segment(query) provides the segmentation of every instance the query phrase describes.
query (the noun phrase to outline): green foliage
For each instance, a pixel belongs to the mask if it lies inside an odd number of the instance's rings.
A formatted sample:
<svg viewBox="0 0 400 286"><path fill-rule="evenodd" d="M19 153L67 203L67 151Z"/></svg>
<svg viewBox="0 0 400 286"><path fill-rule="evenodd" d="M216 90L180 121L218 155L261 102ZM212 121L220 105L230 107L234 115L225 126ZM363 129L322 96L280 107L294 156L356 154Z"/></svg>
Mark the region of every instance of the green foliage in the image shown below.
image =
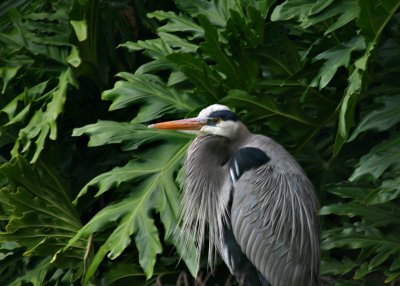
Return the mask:
<svg viewBox="0 0 400 286"><path fill-rule="evenodd" d="M57 171L57 166L50 160L39 160L32 167L23 157L16 157L8 163L1 165L0 172L3 178L8 178L1 190L1 202L8 223L5 228L6 232L0 233L0 240L4 242L4 246L8 245L8 250L14 250L2 258L14 262L21 260L21 252L17 249L24 249L22 256L33 257L44 257L39 261L35 262L36 266L31 270L26 270L25 274L17 280L10 279L11 285L20 285L21 281L31 282L35 285L41 285L46 277L50 277L55 270L50 264L59 265L57 280L67 276L80 277L82 269L80 257L84 256L86 241L80 239L71 250L59 256L63 247L75 234L82 226L78 215L69 197L70 193L65 182L60 177ZM13 248L9 249L11 243Z"/></svg>
<svg viewBox="0 0 400 286"><path fill-rule="evenodd" d="M296 156L316 186L321 203L322 235L322 274L333 277L336 285L382 285L400 278L400 222L398 218L400 196L399 131L400 21L398 0L327 0L246 1L216 0L135 1L7 0L0 4L0 161L1 187L0 210L0 285L105 285L150 284L156 279L174 285L189 272L194 276L203 265L203 258L196 257L192 239L180 236L179 224L180 212L181 163L191 139L190 135L148 129L147 124L161 120L195 116L203 107L217 102L230 106L253 132L272 136ZM219 266L216 273L225 278L227 270ZM211 283L226 283L216 278Z"/></svg>
<svg viewBox="0 0 400 286"><path fill-rule="evenodd" d="M72 7L70 2L60 2L51 6L50 12L32 11L23 15L17 10L9 7L9 17L13 24L13 28L7 33L0 34L0 42L3 48L1 52L2 61L3 95L7 96L6 90L7 84L18 74L26 74L26 82L21 81L18 85L24 85L23 89L19 86L13 86L14 92L20 92L20 94L11 100L1 111L8 115L2 122L2 133L9 133L11 129L19 129L12 152L13 157L23 153L29 153L32 162L36 161L44 147L46 138L57 140L57 127L56 120L62 111L66 98L67 91L70 85L76 85L68 65L76 60L75 48L69 43L68 36L69 27L68 22L68 10ZM49 82L48 77L53 77L55 81ZM38 60L44 56L45 60ZM32 76L32 81L28 81ZM35 83L32 87L31 82Z"/></svg>
<svg viewBox="0 0 400 286"><path fill-rule="evenodd" d="M375 98L375 104L373 110L368 113L362 118L349 139L349 141L353 140L362 133L369 131L384 131L396 125L400 120L398 115L400 111L400 97L395 95L390 96L386 96L382 95L382 96Z"/></svg>
<svg viewBox="0 0 400 286"><path fill-rule="evenodd" d="M161 253L162 249L157 228L151 215L152 211L159 212L165 231L165 240L173 243L193 274L197 271L196 260L193 253L187 253L183 251L183 247L177 236L176 228L178 224L179 214L179 193L174 180L174 175L179 169L180 163L186 151L188 142L187 137L178 134L174 136L168 135L162 137L171 141L156 148L138 153L139 158L134 158L122 167L117 167L108 172L102 174L90 181L81 191L78 198L85 194L90 187L97 187L98 191L95 196L97 197L114 188L118 188L123 183L130 183L135 185L129 195L123 200L104 208L99 212L76 234L67 247L74 245L77 240L82 237L87 237L103 229L112 222L117 222L115 229L96 254L86 274L86 280L91 277L107 253L110 260L118 257L130 243L132 234L135 240L139 253L139 262L148 278L152 276L157 254ZM131 125L119 126L114 122L99 122L79 129L75 129L74 135L89 134L91 138L90 145L95 146L117 142L112 138L116 138L126 151L137 149L141 145L161 138L157 132L136 126L134 132Z"/></svg>
<svg viewBox="0 0 400 286"><path fill-rule="evenodd" d="M365 38L367 42L367 47L364 54L354 62L354 66L349 77L349 84L347 88L340 107L339 122L339 128L336 139L334 154L338 153L345 140L348 138L350 128L353 124L355 108L360 95L367 86L367 82L365 79L365 73L368 69L368 65L375 52L379 40L384 29L388 22L393 16L400 6L400 1L382 1L377 5L371 5L370 1L359 1L360 11L358 23L361 33ZM374 19L365 20L371 17L372 13L374 15Z"/></svg>

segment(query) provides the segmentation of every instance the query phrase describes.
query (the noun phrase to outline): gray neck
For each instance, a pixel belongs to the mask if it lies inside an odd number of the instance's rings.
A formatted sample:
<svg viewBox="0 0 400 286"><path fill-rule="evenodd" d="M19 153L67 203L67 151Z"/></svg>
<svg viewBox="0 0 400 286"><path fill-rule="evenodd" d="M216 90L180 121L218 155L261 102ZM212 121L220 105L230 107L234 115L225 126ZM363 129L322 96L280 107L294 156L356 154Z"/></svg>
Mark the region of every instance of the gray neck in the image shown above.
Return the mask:
<svg viewBox="0 0 400 286"><path fill-rule="evenodd" d="M182 218L184 231L189 231L199 239L198 244L198 251L200 251L204 240L204 233L206 220L209 224L210 237L209 242L209 262L212 267L215 253L215 249L222 250L223 233L222 233L224 221L226 218L226 208L229 202L230 186L230 181L226 164L231 157L232 151L229 147L230 143L226 138L219 136L211 135L207 135L196 138L189 148L184 166L186 174L183 199L182 198L183 208Z"/></svg>

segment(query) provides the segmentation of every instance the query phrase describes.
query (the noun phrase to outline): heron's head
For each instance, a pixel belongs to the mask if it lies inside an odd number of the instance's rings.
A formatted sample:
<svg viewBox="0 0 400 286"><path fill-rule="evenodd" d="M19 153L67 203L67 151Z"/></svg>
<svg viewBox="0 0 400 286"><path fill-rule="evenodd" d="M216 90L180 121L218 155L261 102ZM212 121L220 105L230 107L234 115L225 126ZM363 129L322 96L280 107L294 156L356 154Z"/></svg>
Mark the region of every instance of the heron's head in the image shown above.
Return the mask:
<svg viewBox="0 0 400 286"><path fill-rule="evenodd" d="M214 104L202 110L197 117L158 123L150 125L149 128L165 129L170 130L180 130L194 132L197 134L202 135L210 134L217 135L233 139L239 134L241 130L248 130L239 119L236 114L227 107L219 104Z"/></svg>

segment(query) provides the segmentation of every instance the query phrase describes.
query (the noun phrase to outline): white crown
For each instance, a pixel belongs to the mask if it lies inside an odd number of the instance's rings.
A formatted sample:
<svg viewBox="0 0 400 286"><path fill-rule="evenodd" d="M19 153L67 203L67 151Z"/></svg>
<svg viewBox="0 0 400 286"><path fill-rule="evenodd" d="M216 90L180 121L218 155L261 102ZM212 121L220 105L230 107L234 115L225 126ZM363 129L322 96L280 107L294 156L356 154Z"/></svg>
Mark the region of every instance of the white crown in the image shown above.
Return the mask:
<svg viewBox="0 0 400 286"><path fill-rule="evenodd" d="M231 110L226 106L218 104L214 104L210 106L209 106L201 111L198 115L199 118L208 118L210 114L216 111L227 110Z"/></svg>

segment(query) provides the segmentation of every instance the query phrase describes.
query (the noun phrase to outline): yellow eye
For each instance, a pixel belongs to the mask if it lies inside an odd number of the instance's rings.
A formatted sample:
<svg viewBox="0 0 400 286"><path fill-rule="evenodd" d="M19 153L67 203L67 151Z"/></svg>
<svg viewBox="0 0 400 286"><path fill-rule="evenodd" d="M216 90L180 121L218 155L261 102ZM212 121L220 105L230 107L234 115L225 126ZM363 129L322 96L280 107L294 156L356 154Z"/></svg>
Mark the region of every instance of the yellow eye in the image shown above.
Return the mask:
<svg viewBox="0 0 400 286"><path fill-rule="evenodd" d="M222 121L221 120L220 118L212 118L208 119L208 120L207 124L211 126L214 126Z"/></svg>

